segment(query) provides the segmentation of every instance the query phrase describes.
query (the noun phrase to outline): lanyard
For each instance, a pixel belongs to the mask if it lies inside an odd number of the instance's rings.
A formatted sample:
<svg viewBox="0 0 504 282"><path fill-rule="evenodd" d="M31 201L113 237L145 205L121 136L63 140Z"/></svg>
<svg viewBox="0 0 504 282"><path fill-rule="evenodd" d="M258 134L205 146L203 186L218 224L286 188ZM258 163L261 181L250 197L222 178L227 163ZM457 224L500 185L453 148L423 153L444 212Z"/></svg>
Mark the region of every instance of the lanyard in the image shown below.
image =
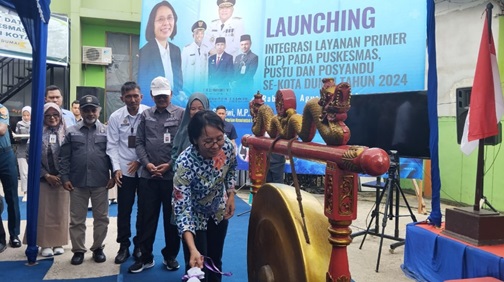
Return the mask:
<svg viewBox="0 0 504 282"><path fill-rule="evenodd" d="M131 134L135 133L134 132L134 127L139 117L139 116L138 112L133 122L131 122L130 115L127 116L129 122L131 127Z"/></svg>

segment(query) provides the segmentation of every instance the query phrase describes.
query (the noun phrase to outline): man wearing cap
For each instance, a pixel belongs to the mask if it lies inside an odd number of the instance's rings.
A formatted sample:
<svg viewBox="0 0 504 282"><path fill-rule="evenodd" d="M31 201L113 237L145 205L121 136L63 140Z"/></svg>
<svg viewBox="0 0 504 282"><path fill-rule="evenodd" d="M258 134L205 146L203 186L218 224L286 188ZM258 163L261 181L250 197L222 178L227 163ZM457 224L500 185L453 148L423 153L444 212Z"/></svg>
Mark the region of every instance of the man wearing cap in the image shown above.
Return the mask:
<svg viewBox="0 0 504 282"><path fill-rule="evenodd" d="M71 265L81 265L84 259L84 254L87 250L85 246L86 220L89 199L91 198L93 219L93 243L91 248L93 260L98 263L106 262L106 258L103 252L103 243L107 233L109 221L108 214L108 190L114 186L114 179L110 177L112 173L110 159L106 153L107 139L106 127L98 120L101 110L98 98L91 95L85 95L79 101L82 121L68 128L60 152L60 171L64 189L70 191L70 234L73 256L71 260Z"/></svg>
<svg viewBox="0 0 504 282"><path fill-rule="evenodd" d="M226 40L226 52L231 55L235 56L239 54L239 50L240 44L239 39L244 33L244 29L242 19L239 17L233 17L234 7L236 0L217 0L219 19L216 19L211 22L209 27L209 31L206 38L209 46L214 46L215 40L219 37L224 37ZM211 50L211 54L215 54L215 49Z"/></svg>
<svg viewBox="0 0 504 282"><path fill-rule="evenodd" d="M193 24L192 29L193 37L194 41L184 47L182 53L182 71L186 87L192 92L196 91L200 91L206 87L206 85L208 74L208 53L210 48L202 42L207 25L204 21L200 20Z"/></svg>
<svg viewBox="0 0 504 282"><path fill-rule="evenodd" d="M140 118L136 136L136 152L142 166L139 171L140 181L138 192L138 208L142 218L140 227L141 231L138 240L138 245L141 251L141 258L127 269L132 273L138 273L154 266L153 248L161 205L163 206L163 215L165 246L161 252L164 258L163 263L168 270L177 270L180 266L176 259L180 248L180 239L176 226L171 223L172 206L173 176L172 166L174 162L171 158L172 142L182 120L184 109L174 105L170 101L172 93L171 86L166 77L156 77L151 81L150 92L156 105L143 111Z"/></svg>
<svg viewBox="0 0 504 282"><path fill-rule="evenodd" d="M16 248L21 247L21 242L18 237L20 233L20 216L18 192L18 172L16 164L16 158L13 150L12 150L8 126L9 122L9 113L7 108L0 103L0 179L3 189L6 203L7 203L8 228L10 235L10 239L9 243L11 247ZM5 233L2 226L0 230L0 253L6 248L6 242ZM0 196L0 201L2 200Z"/></svg>
<svg viewBox="0 0 504 282"><path fill-rule="evenodd" d="M231 55L224 51L226 46L226 39L223 37L218 37L215 42L215 48L217 53L209 57L208 64L208 83L209 87L228 87L232 81L233 77L233 58Z"/></svg>
<svg viewBox="0 0 504 282"><path fill-rule="evenodd" d="M112 113L108 121L107 132L107 153L111 159L114 172L115 181L118 187L118 195L117 238L116 242L120 244L120 248L115 259L115 264L120 264L126 261L130 255L129 248L131 244L130 240L131 234L131 215L139 185L139 179L137 171L141 167L135 150L137 129L139 122L141 113L149 107L141 103L143 96L137 83L130 81L124 84L121 88L121 100L125 105ZM137 209L136 235L133 239L134 247L133 255L137 260L140 255L140 249L138 246L138 240L140 232L140 216Z"/></svg>
<svg viewBox="0 0 504 282"><path fill-rule="evenodd" d="M253 87L254 80L254 76L257 70L258 66L258 56L250 50L251 46L251 39L250 35L246 34L241 36L240 41L240 46L241 54L237 56L234 61L234 72L236 84L237 87L247 90L252 91L251 87Z"/></svg>

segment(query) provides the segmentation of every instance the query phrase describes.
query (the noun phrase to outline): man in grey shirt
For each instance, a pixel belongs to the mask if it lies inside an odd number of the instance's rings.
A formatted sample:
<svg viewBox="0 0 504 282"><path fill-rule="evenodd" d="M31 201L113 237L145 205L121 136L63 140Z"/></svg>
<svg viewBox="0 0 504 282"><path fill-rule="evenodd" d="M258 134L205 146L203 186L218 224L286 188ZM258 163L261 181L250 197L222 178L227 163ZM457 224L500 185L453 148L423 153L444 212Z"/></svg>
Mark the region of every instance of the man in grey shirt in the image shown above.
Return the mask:
<svg viewBox="0 0 504 282"><path fill-rule="evenodd" d="M111 177L111 163L106 151L107 138L106 127L98 119L101 109L97 96L87 95L80 98L80 108L83 119L75 125L69 127L60 151L60 172L64 188L70 192L70 234L73 256L70 264L77 265L82 264L86 250L85 244L86 218L89 200L91 198L93 218L93 234L94 242L90 249L93 253L94 262L100 263L105 262L106 258L103 252L103 242L107 234L109 221L108 214L108 190L114 186L114 181Z"/></svg>
<svg viewBox="0 0 504 282"><path fill-rule="evenodd" d="M172 206L173 176L172 165L175 160L171 160L172 141L177 133L184 112L183 108L171 104L171 86L165 77L156 77L151 83L151 95L156 105L145 110L141 114L136 136L136 152L143 168L139 170L140 182L138 192L138 206L139 212L142 216L140 237L138 241L141 251L141 258L128 268L130 273L139 273L145 269L153 267L155 263L153 257L153 247L161 205L163 206L163 214L165 246L161 252L164 258L163 262L168 270L177 270L180 266L176 259L180 248L180 239L176 226L171 223Z"/></svg>

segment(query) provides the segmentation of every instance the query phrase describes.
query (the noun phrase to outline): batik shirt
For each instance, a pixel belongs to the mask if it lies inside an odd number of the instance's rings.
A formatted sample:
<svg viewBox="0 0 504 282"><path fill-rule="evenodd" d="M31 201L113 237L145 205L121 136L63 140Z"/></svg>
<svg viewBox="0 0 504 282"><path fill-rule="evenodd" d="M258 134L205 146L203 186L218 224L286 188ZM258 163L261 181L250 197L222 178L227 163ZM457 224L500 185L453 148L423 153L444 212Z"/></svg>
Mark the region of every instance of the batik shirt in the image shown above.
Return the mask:
<svg viewBox="0 0 504 282"><path fill-rule="evenodd" d="M211 159L204 159L193 144L191 145L182 152L177 159L174 179L173 202L174 211L176 216L176 223L180 237L185 231L189 231L195 234L196 230L206 230L208 220L211 219L217 224L221 222L224 218L227 193L233 193L235 184L236 158L233 143L226 137L226 142L217 156Z"/></svg>

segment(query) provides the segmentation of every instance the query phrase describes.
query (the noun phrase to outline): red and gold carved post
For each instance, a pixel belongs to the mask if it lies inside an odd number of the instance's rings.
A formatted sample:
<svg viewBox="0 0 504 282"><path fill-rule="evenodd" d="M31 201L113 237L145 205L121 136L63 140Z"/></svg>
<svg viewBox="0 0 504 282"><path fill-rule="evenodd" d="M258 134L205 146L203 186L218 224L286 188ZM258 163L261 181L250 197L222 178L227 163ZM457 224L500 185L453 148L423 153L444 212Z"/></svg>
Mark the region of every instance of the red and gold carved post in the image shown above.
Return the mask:
<svg viewBox="0 0 504 282"><path fill-rule="evenodd" d="M324 213L328 218L331 225L328 229L330 234L329 241L332 246L331 261L330 259L329 270L326 275L326 281L340 281L347 282L351 281L351 276L349 270L347 251L347 247L352 241L350 236L352 231L349 227L352 221L356 219L357 203L357 184L358 177L357 173L348 172L342 171L334 162L328 162L326 168L325 184Z"/></svg>
<svg viewBox="0 0 504 282"><path fill-rule="evenodd" d="M347 252L347 247L352 241L350 237L351 231L349 227L352 221L356 219L357 213L357 205L358 173L364 173L375 176L383 174L388 170L390 162L388 154L381 149L347 145L337 146L331 146L315 143L294 141L291 150L292 156L301 158L326 162L324 212L330 222L329 233L329 242L332 246L332 252L326 277L326 281L351 281ZM242 139L242 144L250 148L249 155L249 166L250 177L254 186L252 193L256 193L263 183L266 163L266 154L274 140L270 138L245 135ZM278 140L272 150L275 153L288 155L288 140Z"/></svg>
<svg viewBox="0 0 504 282"><path fill-rule="evenodd" d="M327 162L325 181L324 213L328 217L330 225L329 230L330 235L329 241L332 246L331 260L326 277L326 281L351 281L351 277L348 264L347 247L352 241L350 236L352 231L349 227L352 221L357 218L357 203L358 181L358 174L351 171L358 171L362 170L371 175L380 175L381 172L385 172L390 160L388 155L383 150L374 148L365 151L361 154L356 150L348 150L343 157L344 161L342 166L332 162Z"/></svg>
<svg viewBox="0 0 504 282"><path fill-rule="evenodd" d="M267 150L258 149L254 146L249 146L249 156L251 156L249 159L249 177L251 181L251 191L252 200L255 195L261 186L265 183L266 173L267 154Z"/></svg>

